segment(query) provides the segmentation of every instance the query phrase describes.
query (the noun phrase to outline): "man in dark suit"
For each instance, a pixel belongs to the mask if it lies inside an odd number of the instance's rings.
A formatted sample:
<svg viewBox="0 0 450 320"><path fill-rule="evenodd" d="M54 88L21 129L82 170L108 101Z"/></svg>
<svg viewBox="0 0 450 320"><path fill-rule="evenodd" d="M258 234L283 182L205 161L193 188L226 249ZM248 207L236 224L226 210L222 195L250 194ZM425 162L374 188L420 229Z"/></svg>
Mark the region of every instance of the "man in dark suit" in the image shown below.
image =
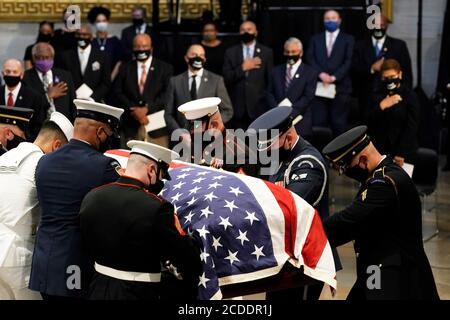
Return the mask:
<svg viewBox="0 0 450 320"><path fill-rule="evenodd" d="M23 82L26 86L46 96L50 106L47 111L47 119L53 111L58 111L65 115L72 123L75 119L76 111L73 101L75 97L75 92L72 77L67 71L55 68L53 68L54 56L54 51L51 45L47 43L37 43L32 50L32 56L34 64L33 68L25 71Z"/></svg>
<svg viewBox="0 0 450 320"><path fill-rule="evenodd" d="M241 43L231 47L226 51L224 60L223 73L224 78L234 109L234 116L227 126L230 128L241 128L245 130L254 119L266 111L266 104L265 91L269 82L273 64L273 53L271 49L261 44L256 41L257 33L256 25L250 21L246 21L240 25Z"/></svg>
<svg viewBox="0 0 450 320"><path fill-rule="evenodd" d="M336 94L334 98L316 97L313 104L313 126L331 127L334 136L338 135L346 130L349 111L349 103L352 86L349 72L351 67L354 44L354 38L339 29L342 20L339 13L334 10L327 10L324 15L324 20L325 32L314 35L311 39L306 58L307 62L315 69L319 72L318 80L322 82L325 88L335 84Z"/></svg>
<svg viewBox="0 0 450 320"><path fill-rule="evenodd" d="M315 95L318 73L313 69L302 61L303 51L303 46L300 40L296 38L290 38L285 42L284 49L284 55L287 63L275 67L273 71L268 91L268 98L269 108L280 106L289 106L293 108L294 112L294 118L302 114L302 120L294 128L301 134L303 138L309 141L312 136L312 116L311 103Z"/></svg>
<svg viewBox="0 0 450 320"><path fill-rule="evenodd" d="M86 194L94 188L116 181L119 177L118 171L120 167L119 163L111 158L102 154L110 148L110 142L117 129L123 110L102 104L84 100L75 100L78 110L74 128L73 139L66 145L53 152L42 157L38 163L36 170L36 188L41 210L41 220L38 228L30 278L30 289L41 293L44 299L84 298L88 291L90 279L93 272L93 263L89 260L81 240L80 219L79 215L81 203Z"/></svg>
<svg viewBox="0 0 450 320"><path fill-rule="evenodd" d="M129 139L145 140L165 146L168 145L167 131L163 130L159 130L148 136L144 126L148 124L148 120L147 115L162 110L166 104L166 96L168 84L173 72L172 66L157 59L152 56L152 40L148 34L140 34L135 37L133 45L133 54L136 59L121 66L119 73L114 83L114 91L117 97L117 102L116 106L125 110L122 122L122 144L124 147Z"/></svg>
<svg viewBox="0 0 450 320"><path fill-rule="evenodd" d="M185 60L188 66L188 71L171 78L168 91L167 104L165 114L165 118L170 135L175 130L181 128L185 128L187 121L184 115L177 111L177 107L189 101L209 97L217 97L221 99L219 107L223 122L226 123L233 117L233 108L227 91L225 87L223 78L203 68L206 59L204 48L200 45L195 44L190 46L186 53Z"/></svg>
<svg viewBox="0 0 450 320"><path fill-rule="evenodd" d="M24 73L22 64L19 60L13 59L7 59L3 65L3 70L2 72L5 85L0 87L0 105L4 105L8 107L13 107L28 108L34 111L28 127L29 130L27 139L33 142L46 118L46 113L49 106L48 102L44 95L40 94L32 89L25 86L21 83Z"/></svg>
<svg viewBox="0 0 450 320"><path fill-rule="evenodd" d="M72 76L74 84L76 90L81 89L76 94L77 99L92 99L98 102L103 102L109 91L111 84L111 77L110 64L107 60L105 53L95 48L91 45L92 37L92 32L89 26L85 25L76 31L77 47L62 54L61 61L61 68L70 72ZM89 89L85 87L86 85Z"/></svg>
<svg viewBox="0 0 450 320"><path fill-rule="evenodd" d="M402 40L391 37L386 34L390 22L386 16L382 15L374 22L379 22L380 28L371 29L371 36L356 43L353 58L354 89L358 96L359 104L360 120L364 122L366 119L368 109L369 97L371 96L373 89L379 87L381 78L380 73L381 66L386 59L396 59L400 64L403 75L403 85L412 88L413 81L411 59L406 43Z"/></svg>

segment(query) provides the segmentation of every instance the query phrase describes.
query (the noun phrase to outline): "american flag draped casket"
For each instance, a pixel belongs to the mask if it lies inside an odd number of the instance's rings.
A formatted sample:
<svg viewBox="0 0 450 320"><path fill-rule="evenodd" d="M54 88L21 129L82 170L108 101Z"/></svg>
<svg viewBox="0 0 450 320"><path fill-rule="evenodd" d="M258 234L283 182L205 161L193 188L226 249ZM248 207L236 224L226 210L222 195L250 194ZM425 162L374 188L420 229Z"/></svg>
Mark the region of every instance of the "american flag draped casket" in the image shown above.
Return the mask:
<svg viewBox="0 0 450 320"><path fill-rule="evenodd" d="M298 196L288 190L263 180L243 175L178 161L173 161L170 168L171 181L166 181L160 196L173 204L182 227L190 235L197 233L196 237L202 240L201 257L203 264L203 272L199 279L199 299L222 299L221 286L252 281L272 276L278 273L287 262L298 268L303 267L305 275L336 288L336 272L332 252L321 223L320 218L316 210ZM110 150L105 154L117 159L124 168L129 154L129 150Z"/></svg>

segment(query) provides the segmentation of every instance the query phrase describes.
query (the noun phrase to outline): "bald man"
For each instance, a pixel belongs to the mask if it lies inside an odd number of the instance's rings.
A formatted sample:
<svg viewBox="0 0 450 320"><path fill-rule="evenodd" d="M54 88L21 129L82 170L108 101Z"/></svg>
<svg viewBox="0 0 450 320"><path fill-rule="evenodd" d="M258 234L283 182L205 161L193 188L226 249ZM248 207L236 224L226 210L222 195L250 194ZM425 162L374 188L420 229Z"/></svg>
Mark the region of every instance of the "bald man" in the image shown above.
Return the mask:
<svg viewBox="0 0 450 320"><path fill-rule="evenodd" d="M18 107L32 109L34 112L29 125L29 141L33 141L36 137L42 125L46 118L46 112L49 107L48 102L44 95L22 84L22 80L24 76L24 68L21 61L14 59L8 59L3 63L2 76L6 85L0 86L0 105L4 105L8 107Z"/></svg>
<svg viewBox="0 0 450 320"><path fill-rule="evenodd" d="M231 128L241 128L245 130L252 121L267 110L265 92L271 75L273 63L273 53L271 49L261 44L256 40L258 33L256 25L250 21L244 21L240 27L241 43L231 47L226 51L224 60L223 73L224 78L234 109L234 115L228 126Z"/></svg>
<svg viewBox="0 0 450 320"><path fill-rule="evenodd" d="M147 141L164 146L168 146L167 130L165 128L150 132L146 132L145 127L148 123L147 115L163 110L167 102L166 97L167 90L170 78L173 74L173 70L172 66L153 57L153 49L152 40L149 35L144 33L136 36L133 41L133 53L134 59L122 65L118 75L114 82L113 89L117 98L115 106L125 109L122 119L121 138L123 147L125 147L127 141L134 139Z"/></svg>
<svg viewBox="0 0 450 320"><path fill-rule="evenodd" d="M71 73L76 91L76 98L81 99L87 99L102 103L111 88L111 75L110 64L107 55L98 49L93 47L91 43L93 36L91 29L88 25L83 25L75 32L75 37L77 41L77 47L67 51L62 54L60 59L59 67Z"/></svg>
<svg viewBox="0 0 450 320"><path fill-rule="evenodd" d="M165 116L170 135L175 129L184 128L187 122L184 115L177 111L177 107L189 101L209 97L219 97L222 101L219 107L220 113L223 123L227 123L233 116L233 108L226 88L222 77L203 68L206 61L205 52L204 48L200 45L195 44L189 47L184 58L188 68L186 72L171 78L168 93L168 101Z"/></svg>
<svg viewBox="0 0 450 320"><path fill-rule="evenodd" d="M72 78L69 72L54 67L55 53L54 49L50 44L41 42L33 45L32 52L33 68L26 71L23 78L23 82L27 87L31 88L45 96L50 105L46 113L47 118L55 111L62 112L70 121L74 121L76 113L75 105L73 103L75 96L75 91Z"/></svg>

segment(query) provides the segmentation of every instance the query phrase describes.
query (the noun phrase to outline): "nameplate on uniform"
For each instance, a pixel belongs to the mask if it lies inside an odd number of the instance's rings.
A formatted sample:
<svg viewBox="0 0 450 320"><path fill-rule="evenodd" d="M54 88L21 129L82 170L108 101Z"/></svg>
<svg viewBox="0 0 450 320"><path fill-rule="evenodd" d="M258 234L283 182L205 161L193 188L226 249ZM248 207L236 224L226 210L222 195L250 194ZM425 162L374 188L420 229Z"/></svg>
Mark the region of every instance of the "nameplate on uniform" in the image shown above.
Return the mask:
<svg viewBox="0 0 450 320"><path fill-rule="evenodd" d="M162 110L148 115L147 117L149 121L149 123L145 126L146 132L151 132L166 127L166 123L164 118L164 114L165 110Z"/></svg>
<svg viewBox="0 0 450 320"><path fill-rule="evenodd" d="M317 82L317 86L316 90L315 95L319 97L322 97L330 99L334 99L336 95L336 86L335 84L331 84L325 85L321 81Z"/></svg>
<svg viewBox="0 0 450 320"><path fill-rule="evenodd" d="M93 93L93 91L89 86L84 83L76 90L76 95L77 99L89 99Z"/></svg>

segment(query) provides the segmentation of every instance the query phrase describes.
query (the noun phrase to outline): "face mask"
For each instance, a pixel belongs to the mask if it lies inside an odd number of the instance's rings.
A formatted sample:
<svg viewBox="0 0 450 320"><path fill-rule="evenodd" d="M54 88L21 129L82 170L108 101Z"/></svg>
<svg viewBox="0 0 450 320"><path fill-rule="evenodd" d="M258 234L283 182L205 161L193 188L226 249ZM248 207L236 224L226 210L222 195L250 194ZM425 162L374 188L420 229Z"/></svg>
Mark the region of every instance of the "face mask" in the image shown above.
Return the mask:
<svg viewBox="0 0 450 320"><path fill-rule="evenodd" d="M100 140L100 144L98 150L99 152L104 153L108 150L109 150L113 149L114 139L113 135L109 135L106 140L102 142L100 139L101 138L97 138Z"/></svg>
<svg viewBox="0 0 450 320"><path fill-rule="evenodd" d="M203 40L209 42L207 41L212 41L216 39L214 38L216 38L214 34L204 34L203 36Z"/></svg>
<svg viewBox="0 0 450 320"><path fill-rule="evenodd" d="M95 26L96 26L97 31L102 32L106 32L108 28L108 23L106 22L97 22Z"/></svg>
<svg viewBox="0 0 450 320"><path fill-rule="evenodd" d="M137 19L132 19L132 22L135 27L140 27L144 22L145 21L141 18Z"/></svg>
<svg viewBox="0 0 450 320"><path fill-rule="evenodd" d="M197 57L190 58L188 62L191 67L196 70L198 70L202 68L204 63L203 59L197 56Z"/></svg>
<svg viewBox="0 0 450 320"><path fill-rule="evenodd" d="M293 65L300 59L300 55L284 55L285 58L288 65Z"/></svg>
<svg viewBox="0 0 450 320"><path fill-rule="evenodd" d="M241 35L241 40L242 42L247 44L248 43L252 43L255 38L255 34L251 34L251 33L246 32L242 34Z"/></svg>
<svg viewBox="0 0 450 320"><path fill-rule="evenodd" d="M325 21L324 24L325 29L329 32L333 32L337 30L339 27L339 25L337 21Z"/></svg>
<svg viewBox="0 0 450 320"><path fill-rule="evenodd" d="M363 183L368 179L369 175L369 171L367 169L363 169L358 165L353 166L355 167L347 168L345 171L345 175L350 178L355 180L361 183Z"/></svg>
<svg viewBox="0 0 450 320"><path fill-rule="evenodd" d="M7 142L5 148L8 150L10 150L17 147L20 143L25 142L26 140L19 136L15 135L13 136L15 137L11 140L7 140Z"/></svg>
<svg viewBox="0 0 450 320"><path fill-rule="evenodd" d="M37 70L44 74L53 68L53 65L54 61L50 59L46 60L38 60L34 61L34 66L35 66Z"/></svg>
<svg viewBox="0 0 450 320"><path fill-rule="evenodd" d="M147 189L150 192L156 195L158 195L160 193L164 186L164 182L158 179L156 183L154 184L150 184Z"/></svg>
<svg viewBox="0 0 450 320"><path fill-rule="evenodd" d="M82 49L84 49L88 47L90 43L88 43L90 42L84 39L78 39L78 46Z"/></svg>
<svg viewBox="0 0 450 320"><path fill-rule="evenodd" d="M386 87L387 91L395 91L399 86L401 82L401 79L399 78L393 78L391 79L387 79L383 80L384 85L385 83L385 89Z"/></svg>
<svg viewBox="0 0 450 320"><path fill-rule="evenodd" d="M21 79L19 76L8 76L4 75L3 78L5 82L5 84L9 87L15 87L20 83Z"/></svg>
<svg viewBox="0 0 450 320"><path fill-rule="evenodd" d="M47 34L39 33L37 40L37 42L48 42L52 39L52 35L51 34Z"/></svg>
<svg viewBox="0 0 450 320"><path fill-rule="evenodd" d="M134 57L135 57L137 61L145 61L149 58L151 54L151 50L135 50L134 52L133 50Z"/></svg>
<svg viewBox="0 0 450 320"><path fill-rule="evenodd" d="M372 32L372 36L376 39L381 39L385 36L386 32L386 29L374 29L370 32Z"/></svg>

